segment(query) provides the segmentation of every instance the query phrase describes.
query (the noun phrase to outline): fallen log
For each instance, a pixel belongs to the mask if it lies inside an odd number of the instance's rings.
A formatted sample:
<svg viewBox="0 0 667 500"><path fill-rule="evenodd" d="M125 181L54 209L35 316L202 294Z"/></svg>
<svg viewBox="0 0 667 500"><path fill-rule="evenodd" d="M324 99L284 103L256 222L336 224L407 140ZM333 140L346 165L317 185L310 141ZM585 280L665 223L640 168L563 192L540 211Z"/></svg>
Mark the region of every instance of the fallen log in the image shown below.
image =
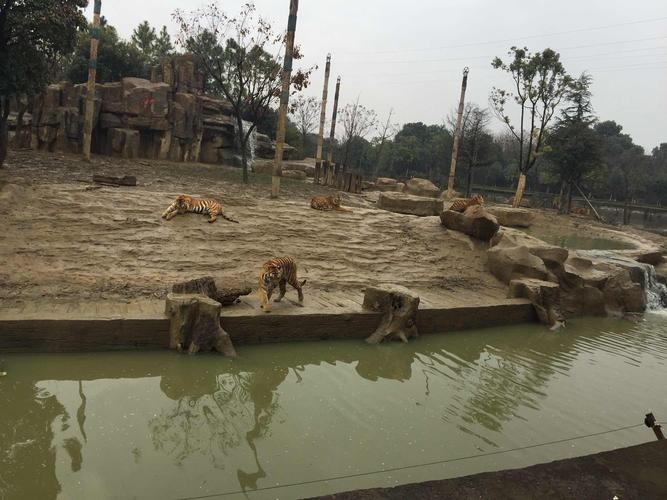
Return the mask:
<svg viewBox="0 0 667 500"><path fill-rule="evenodd" d="M449 229L464 233L477 239L488 242L493 238L498 231L500 226L495 216L486 211L482 206L476 205L467 208L464 213L448 210L443 211L440 215L442 225Z"/></svg>
<svg viewBox="0 0 667 500"><path fill-rule="evenodd" d="M93 175L93 182L101 184L119 186L137 186L137 181L135 176L128 176L118 177L99 175Z"/></svg>

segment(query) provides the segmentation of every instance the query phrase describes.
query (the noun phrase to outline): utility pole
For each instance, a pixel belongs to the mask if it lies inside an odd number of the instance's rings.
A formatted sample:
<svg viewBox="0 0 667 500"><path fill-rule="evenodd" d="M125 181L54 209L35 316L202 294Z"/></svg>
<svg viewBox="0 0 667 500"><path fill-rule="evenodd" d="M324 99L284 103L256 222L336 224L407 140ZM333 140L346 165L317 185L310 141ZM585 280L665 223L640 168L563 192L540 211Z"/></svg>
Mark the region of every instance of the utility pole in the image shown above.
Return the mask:
<svg viewBox="0 0 667 500"><path fill-rule="evenodd" d="M95 0L91 37L89 65L85 114L83 136L83 153L86 159L90 161L93 123L94 114L97 59L98 42L100 35L100 26L101 0Z"/></svg>
<svg viewBox="0 0 667 500"><path fill-rule="evenodd" d="M466 91L469 68L465 67L463 71L460 100L458 110L456 126L454 134L452 154L448 182L447 195L450 199L453 195L454 184L458 152L464 107L465 95Z"/></svg>
<svg viewBox="0 0 667 500"><path fill-rule="evenodd" d="M319 133L318 137L316 159L315 176L314 180L316 184L320 184L320 179L322 167L323 134L324 134L326 112L326 108L328 93L328 87L330 72L331 53L327 55L325 70L324 85L322 96Z"/></svg>
<svg viewBox="0 0 667 500"><path fill-rule="evenodd" d="M281 90L275 153L273 171L271 193L271 198L278 198L280 189L280 179L282 175L282 160L285 135L285 126L289 95L293 57L294 40L297 20L298 0L290 0L290 5L283 70L282 77L282 88Z"/></svg>
<svg viewBox="0 0 667 500"><path fill-rule="evenodd" d="M333 150L334 146L335 132L337 114L339 95L341 78L339 75L337 79L334 100L333 110L331 122L330 137L327 155L325 184L329 184L332 178L333 162Z"/></svg>

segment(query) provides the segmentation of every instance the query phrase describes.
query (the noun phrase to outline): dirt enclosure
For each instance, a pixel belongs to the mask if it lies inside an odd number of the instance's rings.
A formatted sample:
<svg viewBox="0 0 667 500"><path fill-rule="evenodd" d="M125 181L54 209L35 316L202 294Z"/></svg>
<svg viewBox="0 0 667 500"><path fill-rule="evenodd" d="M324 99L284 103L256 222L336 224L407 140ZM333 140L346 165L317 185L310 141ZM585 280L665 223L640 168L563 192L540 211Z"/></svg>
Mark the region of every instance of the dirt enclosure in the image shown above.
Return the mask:
<svg viewBox="0 0 667 500"><path fill-rule="evenodd" d="M507 289L487 272L484 248L478 248L466 237L441 228L438 217L415 217L379 210L359 195L345 196L344 205L353 208L354 213L318 212L309 207L310 196L332 192L327 188L283 178L281 199L273 200L268 197L270 177L251 175L251 184L242 185L240 169L210 165L96 158L89 164L75 156L13 151L0 175L0 206L4 220L0 248L0 299L6 306L42 300L130 300L135 298L164 297L173 282L209 275L228 283L248 282L254 286L259 266L272 256L291 255L298 261L300 274L307 282L304 292L308 301L308 290L361 292L365 286L387 282L404 285L420 293L450 296L454 302L471 295L504 298ZM219 199L227 213L241 222L237 225L220 219L214 224L207 223L207 217L194 214L179 216L168 222L160 218L162 212L179 193ZM137 187L104 187L90 183L93 174L137 176Z"/></svg>

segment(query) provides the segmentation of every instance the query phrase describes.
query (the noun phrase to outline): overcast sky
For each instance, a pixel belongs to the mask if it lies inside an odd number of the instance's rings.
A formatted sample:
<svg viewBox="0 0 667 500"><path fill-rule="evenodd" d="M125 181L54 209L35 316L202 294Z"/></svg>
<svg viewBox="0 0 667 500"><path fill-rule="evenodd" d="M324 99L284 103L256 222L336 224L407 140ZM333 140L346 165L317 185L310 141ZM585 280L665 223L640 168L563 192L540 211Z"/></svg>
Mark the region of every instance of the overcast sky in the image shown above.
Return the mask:
<svg viewBox="0 0 667 500"><path fill-rule="evenodd" d="M321 96L324 63L327 52L332 52L331 97L336 74L341 76L341 105L356 100L375 110L382 120L393 106L397 123L415 122L442 123L458 102L462 67L470 66L467 100L486 107L491 86L510 88L511 81L507 75L490 67L493 56L504 56L511 45L526 45L532 51L550 47L561 53L566 70L574 76L588 70L594 78L593 103L600 120L615 119L648 153L661 142L667 142L667 0L562 0L558 2L539 0L411 0L300 0L296 38L305 55L303 64L320 64L307 94ZM177 8L190 10L204 5L204 0L104 0L101 13L127 38L138 23L145 19L155 26L166 25L172 36L178 32L170 14ZM258 11L278 28L286 25L289 0L256 0ZM232 13L238 11L241 1L220 1L224 9ZM493 127L499 131L503 125L495 120Z"/></svg>

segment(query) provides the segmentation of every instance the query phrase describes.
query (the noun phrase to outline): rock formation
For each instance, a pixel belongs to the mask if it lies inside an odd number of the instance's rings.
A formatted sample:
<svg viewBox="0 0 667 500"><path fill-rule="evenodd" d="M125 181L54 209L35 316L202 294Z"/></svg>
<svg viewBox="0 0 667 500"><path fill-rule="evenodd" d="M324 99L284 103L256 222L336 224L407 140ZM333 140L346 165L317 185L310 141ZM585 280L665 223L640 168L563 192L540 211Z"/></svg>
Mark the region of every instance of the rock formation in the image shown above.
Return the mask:
<svg viewBox="0 0 667 500"><path fill-rule="evenodd" d="M384 287L370 287L366 289L364 296L363 307L370 310L383 313L381 321L377 329L365 341L371 344L378 344L385 340L400 340L406 344L409 338L418 336L417 323L417 314L420 298L409 290L399 286L388 286Z"/></svg>
<svg viewBox="0 0 667 500"><path fill-rule="evenodd" d="M404 193L405 192L412 195L437 198L440 196L441 190L429 180L421 178L412 178L405 183Z"/></svg>
<svg viewBox="0 0 667 500"><path fill-rule="evenodd" d="M488 212L495 216L501 226L512 227L530 227L535 219L535 213L527 209L498 206L487 207Z"/></svg>
<svg viewBox="0 0 667 500"><path fill-rule="evenodd" d="M467 208L464 213L457 212L450 210L443 211L440 215L442 225L450 229L461 232L480 240L489 242L495 236L499 229L499 224L495 217L486 211L485 208L479 205L475 205Z"/></svg>
<svg viewBox="0 0 667 500"><path fill-rule="evenodd" d="M126 158L141 158L240 165L241 157L236 134L236 122L230 102L203 95L202 77L196 72L192 55L164 58L160 65L153 68L150 81L142 78L127 77L118 82L96 84L92 149L94 153ZM32 130L31 147L38 150L81 153L87 85L67 82L49 85L35 100L31 113L23 116L24 126ZM269 137L256 134L256 153L260 157L273 159L275 148ZM295 149L286 145L286 158ZM15 119L11 127L16 130Z"/></svg>
<svg viewBox="0 0 667 500"><path fill-rule="evenodd" d="M442 212L443 206L443 201L436 198L415 196L397 192L381 192L378 198L377 207L385 210L403 214L407 214L421 216L435 216Z"/></svg>

